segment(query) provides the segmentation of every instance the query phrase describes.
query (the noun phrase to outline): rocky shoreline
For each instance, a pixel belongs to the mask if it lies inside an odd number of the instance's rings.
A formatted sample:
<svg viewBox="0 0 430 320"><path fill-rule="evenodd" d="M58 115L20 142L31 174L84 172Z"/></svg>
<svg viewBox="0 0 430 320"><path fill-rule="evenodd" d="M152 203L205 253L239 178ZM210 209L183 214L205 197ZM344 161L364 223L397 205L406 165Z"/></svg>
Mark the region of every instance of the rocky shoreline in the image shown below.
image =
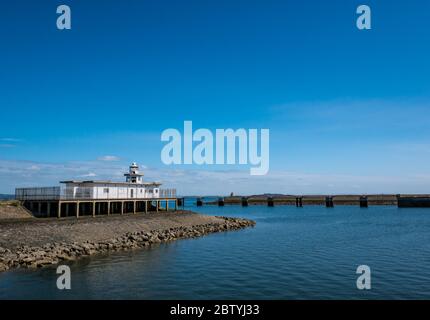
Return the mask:
<svg viewBox="0 0 430 320"><path fill-rule="evenodd" d="M242 229L243 228L254 226L255 222L251 220L237 218L221 217L210 217L214 219L207 223L191 225L176 226L168 228L156 229L148 231L144 230L139 231L127 232L118 237L94 241L89 240L76 242L57 242L47 243L42 246L21 245L21 246L9 248L0 247L0 272L15 268L36 268L60 263L63 261L70 261L97 254L148 247L152 245L182 239L199 237L211 233Z"/></svg>

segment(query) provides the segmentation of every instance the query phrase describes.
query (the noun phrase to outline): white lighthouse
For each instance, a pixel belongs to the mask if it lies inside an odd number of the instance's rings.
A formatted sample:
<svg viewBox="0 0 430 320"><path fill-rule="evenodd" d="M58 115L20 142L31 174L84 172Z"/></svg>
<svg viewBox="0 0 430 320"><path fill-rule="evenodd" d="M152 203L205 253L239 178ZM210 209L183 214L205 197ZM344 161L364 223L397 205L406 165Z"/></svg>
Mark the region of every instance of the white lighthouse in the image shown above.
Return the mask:
<svg viewBox="0 0 430 320"><path fill-rule="evenodd" d="M139 167L136 162L134 162L130 165L129 170L129 172L124 174L124 175L126 178L126 182L131 183L142 184L143 182L143 173L142 175L139 171Z"/></svg>

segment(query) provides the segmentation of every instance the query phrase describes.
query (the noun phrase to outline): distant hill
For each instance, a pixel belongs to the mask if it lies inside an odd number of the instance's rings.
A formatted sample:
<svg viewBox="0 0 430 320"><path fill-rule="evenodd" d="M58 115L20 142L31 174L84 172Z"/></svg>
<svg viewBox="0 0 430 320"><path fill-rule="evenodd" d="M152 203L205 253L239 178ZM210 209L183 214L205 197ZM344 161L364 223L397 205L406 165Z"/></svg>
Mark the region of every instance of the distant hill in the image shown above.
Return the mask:
<svg viewBox="0 0 430 320"><path fill-rule="evenodd" d="M277 198L282 198L290 195L283 194L269 193L265 193L263 194L259 194L249 195L245 197L256 199L267 199L268 197Z"/></svg>
<svg viewBox="0 0 430 320"><path fill-rule="evenodd" d="M0 194L0 200L10 200L15 198L15 196L10 194Z"/></svg>

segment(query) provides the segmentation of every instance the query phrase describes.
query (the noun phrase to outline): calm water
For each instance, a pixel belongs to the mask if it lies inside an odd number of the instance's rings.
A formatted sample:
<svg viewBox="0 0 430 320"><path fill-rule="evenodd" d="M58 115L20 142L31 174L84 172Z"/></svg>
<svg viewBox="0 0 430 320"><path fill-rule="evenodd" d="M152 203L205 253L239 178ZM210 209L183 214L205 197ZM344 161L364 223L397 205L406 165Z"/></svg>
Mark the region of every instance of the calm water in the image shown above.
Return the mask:
<svg viewBox="0 0 430 320"><path fill-rule="evenodd" d="M0 274L0 298L72 299L76 298L93 299L234 299L332 299L336 298L383 299L430 299L430 209L399 209L395 207L371 207L367 209L346 206L329 209L317 206L300 208L281 206L270 208L263 206L252 206L245 208L239 206L211 207L192 208L207 214L225 215L250 218L258 222L256 227L239 231L215 234L196 239L182 240L148 249L96 257L71 264L72 276L72 291L57 291L55 268L32 271L18 270ZM369 292L356 290L356 267L362 264L370 266L372 273L372 288Z"/></svg>

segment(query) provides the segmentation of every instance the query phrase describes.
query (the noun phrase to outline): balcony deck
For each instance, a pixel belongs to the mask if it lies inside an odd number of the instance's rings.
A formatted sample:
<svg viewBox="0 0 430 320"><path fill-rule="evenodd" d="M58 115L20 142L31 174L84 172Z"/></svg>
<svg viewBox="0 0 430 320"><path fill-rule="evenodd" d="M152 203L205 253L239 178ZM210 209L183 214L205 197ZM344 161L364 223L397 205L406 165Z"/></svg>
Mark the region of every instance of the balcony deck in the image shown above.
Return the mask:
<svg viewBox="0 0 430 320"><path fill-rule="evenodd" d="M160 189L158 196L156 196L152 193L147 193L143 195L134 194L138 196L129 196L129 197L117 194L114 195L110 193L93 195L93 188L81 188L76 192L71 192L74 191L63 187L40 187L36 188L17 188L15 191L15 200L26 201L49 200L74 201L78 200L82 201L87 200L91 201L96 200L148 200L160 198L176 198L176 189Z"/></svg>
<svg viewBox="0 0 430 320"><path fill-rule="evenodd" d="M91 193L83 192L72 194L65 189L60 187L46 187L42 188L22 188L16 189L16 200L20 201L22 205L32 212L35 217L63 217L89 215L95 216L100 215L121 214L132 213L134 214L173 210L177 210L178 204L175 189L161 189L157 197L129 197L109 196L109 193L103 198L94 198Z"/></svg>

